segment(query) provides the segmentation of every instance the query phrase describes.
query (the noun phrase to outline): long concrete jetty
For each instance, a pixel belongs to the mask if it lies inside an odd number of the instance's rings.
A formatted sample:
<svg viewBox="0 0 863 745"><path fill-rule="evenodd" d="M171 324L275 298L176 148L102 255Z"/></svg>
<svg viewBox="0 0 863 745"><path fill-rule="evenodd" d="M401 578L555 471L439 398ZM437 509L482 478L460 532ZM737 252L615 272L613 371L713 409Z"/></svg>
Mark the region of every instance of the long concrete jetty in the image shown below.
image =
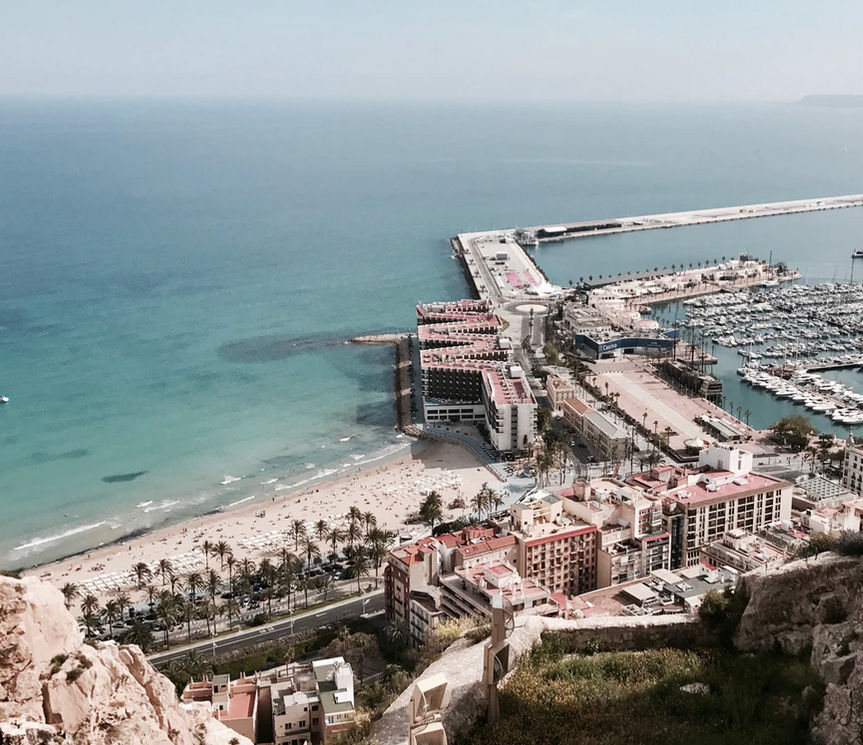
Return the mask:
<svg viewBox="0 0 863 745"><path fill-rule="evenodd" d="M536 226L524 229L534 234L540 242L566 240L592 236L729 221L863 206L863 194L848 195L705 209L580 222Z"/></svg>

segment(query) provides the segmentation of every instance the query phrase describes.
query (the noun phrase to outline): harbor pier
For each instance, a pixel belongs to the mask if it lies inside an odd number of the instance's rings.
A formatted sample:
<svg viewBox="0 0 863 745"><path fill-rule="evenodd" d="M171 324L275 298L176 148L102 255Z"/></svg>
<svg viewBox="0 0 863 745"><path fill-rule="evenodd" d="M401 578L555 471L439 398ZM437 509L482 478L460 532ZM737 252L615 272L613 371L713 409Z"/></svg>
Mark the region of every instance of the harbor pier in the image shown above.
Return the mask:
<svg viewBox="0 0 863 745"><path fill-rule="evenodd" d="M704 209L658 214L636 216L551 225L543 225L522 229L520 234L532 234L539 242L558 241L601 235L704 224L830 210L863 206L863 194L848 195Z"/></svg>

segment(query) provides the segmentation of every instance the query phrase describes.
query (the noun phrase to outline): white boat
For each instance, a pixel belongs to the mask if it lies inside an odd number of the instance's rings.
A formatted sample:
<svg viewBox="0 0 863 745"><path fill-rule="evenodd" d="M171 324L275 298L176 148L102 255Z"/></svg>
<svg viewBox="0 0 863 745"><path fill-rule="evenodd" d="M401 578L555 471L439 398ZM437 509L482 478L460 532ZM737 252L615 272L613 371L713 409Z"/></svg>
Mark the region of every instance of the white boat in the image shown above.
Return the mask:
<svg viewBox="0 0 863 745"><path fill-rule="evenodd" d="M5 404L9 402L10 400L7 396L3 395L0 395L0 404Z"/></svg>

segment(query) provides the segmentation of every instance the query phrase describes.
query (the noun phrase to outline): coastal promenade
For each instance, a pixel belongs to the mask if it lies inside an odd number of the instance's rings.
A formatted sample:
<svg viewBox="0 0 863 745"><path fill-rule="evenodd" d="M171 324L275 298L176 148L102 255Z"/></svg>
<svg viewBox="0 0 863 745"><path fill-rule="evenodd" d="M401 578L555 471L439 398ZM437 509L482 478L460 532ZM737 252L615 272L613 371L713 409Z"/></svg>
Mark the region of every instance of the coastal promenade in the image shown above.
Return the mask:
<svg viewBox="0 0 863 745"><path fill-rule="evenodd" d="M540 242L568 240L577 238L654 229L660 229L747 219L812 212L863 206L863 194L848 195L714 208L570 223L534 226L526 229L536 235Z"/></svg>

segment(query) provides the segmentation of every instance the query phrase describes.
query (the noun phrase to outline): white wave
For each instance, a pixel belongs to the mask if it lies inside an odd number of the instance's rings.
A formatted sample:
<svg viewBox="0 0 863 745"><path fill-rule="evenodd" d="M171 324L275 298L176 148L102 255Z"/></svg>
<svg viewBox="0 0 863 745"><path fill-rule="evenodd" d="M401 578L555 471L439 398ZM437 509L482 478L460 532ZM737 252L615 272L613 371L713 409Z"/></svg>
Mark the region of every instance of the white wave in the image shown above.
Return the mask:
<svg viewBox="0 0 863 745"><path fill-rule="evenodd" d="M227 485L236 481L241 480L241 477L237 477L229 475L225 475L224 479L220 483L223 485Z"/></svg>
<svg viewBox="0 0 863 745"><path fill-rule="evenodd" d="M349 435L338 439L341 442L346 442L352 439L353 437L353 435Z"/></svg>
<svg viewBox="0 0 863 745"><path fill-rule="evenodd" d="M261 482L260 481L261 485L267 485L272 484L278 481L278 479L277 478L273 478L268 480Z"/></svg>
<svg viewBox="0 0 863 745"><path fill-rule="evenodd" d="M252 494L251 496L235 501L226 505L221 509L225 510L236 506L249 501L256 497Z"/></svg>
<svg viewBox="0 0 863 745"><path fill-rule="evenodd" d="M152 500L148 501L142 502L136 505L137 508L143 508L147 507L152 504L154 504Z"/></svg>
<svg viewBox="0 0 863 745"><path fill-rule="evenodd" d="M352 464L354 466L359 466L378 461L391 456L400 450L403 449L409 445L399 443L384 449L380 454Z"/></svg>
<svg viewBox="0 0 863 745"><path fill-rule="evenodd" d="M359 461L365 458L365 454L350 454L350 458L356 461Z"/></svg>
<svg viewBox="0 0 863 745"><path fill-rule="evenodd" d="M22 551L68 538L74 535L94 529L106 524L107 521L99 521L101 522L76 527L55 535L37 538L29 542L13 548L14 551Z"/></svg>
<svg viewBox="0 0 863 745"><path fill-rule="evenodd" d="M170 511L170 508L174 506L180 502L177 500L165 500L160 503L154 506L148 507L143 510L146 513L156 510L166 511Z"/></svg>
<svg viewBox="0 0 863 745"><path fill-rule="evenodd" d="M310 463L305 463L304 466L306 470L310 470L316 466L316 464L314 463L308 462Z"/></svg>

